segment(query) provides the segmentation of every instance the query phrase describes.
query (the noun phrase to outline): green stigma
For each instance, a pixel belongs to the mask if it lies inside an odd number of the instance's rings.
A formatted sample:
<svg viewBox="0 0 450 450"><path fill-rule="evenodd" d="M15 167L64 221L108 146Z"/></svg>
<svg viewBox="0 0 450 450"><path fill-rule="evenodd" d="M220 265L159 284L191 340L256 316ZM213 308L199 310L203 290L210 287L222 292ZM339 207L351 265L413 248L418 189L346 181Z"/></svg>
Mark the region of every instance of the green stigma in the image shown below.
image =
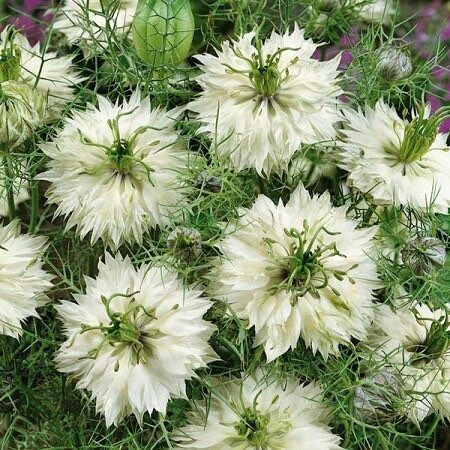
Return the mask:
<svg viewBox="0 0 450 450"><path fill-rule="evenodd" d="M104 338L100 345L89 353L91 358L97 357L104 343L109 343L110 345L119 349L125 346L131 348L132 359L131 363L135 365L140 363L145 364L148 358L151 354L151 349L146 339L157 336L160 332L154 329L149 330L144 327L156 319L154 310L145 308L141 305L136 305L134 297L130 300L128 309L124 312L116 312L111 309L111 301L117 297L129 297L133 295L123 295L117 294L109 298L101 297L108 316L110 320L110 324L105 327L102 323L98 326L82 326L82 333L94 330L99 330L104 334Z"/></svg>
<svg viewBox="0 0 450 450"><path fill-rule="evenodd" d="M132 146L130 142L124 139L117 139L111 147L108 152L108 156L114 167L118 172L123 173L128 173L132 169L133 165L133 155Z"/></svg>
<svg viewBox="0 0 450 450"><path fill-rule="evenodd" d="M266 98L272 97L278 90L280 85L281 77L280 73L276 67L277 66L273 65L265 65L253 68L250 73L250 79L256 91L262 96Z"/></svg>
<svg viewBox="0 0 450 450"><path fill-rule="evenodd" d="M241 420L235 424L235 428L240 437L244 439L254 447L258 448L265 444L268 436L268 425L269 421L268 417L257 410L252 408L245 408L244 412L241 415Z"/></svg>
<svg viewBox="0 0 450 450"><path fill-rule="evenodd" d="M427 119L423 107L418 116L413 119L405 128L404 137L399 149L397 150L391 148L385 150L391 154L395 154L399 162L406 164L420 160L430 149L438 134L440 125L448 113L448 108L443 108Z"/></svg>
<svg viewBox="0 0 450 450"><path fill-rule="evenodd" d="M301 297L309 292L316 298L320 298L319 290L329 287L338 298L341 294L333 287L329 285L330 276L333 276L341 282L345 276L354 284L354 280L348 276L348 272L356 267L356 264L346 271L325 269L324 264L324 260L329 257L338 256L345 258L338 250L335 242L328 245L319 245L317 241L320 234L323 233L330 235L335 235L340 233L331 232L321 225L311 236L309 226L305 221L301 232L296 229L284 230L286 235L290 237L293 241L288 250L288 256L280 258L274 258L277 264L276 271L279 282L270 288L269 292L273 295L283 290L294 293L293 301L294 303ZM266 242L269 246L271 254L273 246L276 242L265 239Z"/></svg>

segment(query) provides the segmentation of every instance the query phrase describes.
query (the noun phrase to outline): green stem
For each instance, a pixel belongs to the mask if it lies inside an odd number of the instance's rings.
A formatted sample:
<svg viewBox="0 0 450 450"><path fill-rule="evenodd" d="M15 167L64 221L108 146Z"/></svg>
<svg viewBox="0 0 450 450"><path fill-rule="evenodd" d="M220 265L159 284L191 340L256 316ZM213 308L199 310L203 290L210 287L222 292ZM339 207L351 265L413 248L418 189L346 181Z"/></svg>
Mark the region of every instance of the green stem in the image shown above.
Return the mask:
<svg viewBox="0 0 450 450"><path fill-rule="evenodd" d="M38 221L38 213L40 197L39 194L39 186L37 181L33 181L31 188L31 210L29 226L29 232L33 234L36 230L36 228Z"/></svg>
<svg viewBox="0 0 450 450"><path fill-rule="evenodd" d="M16 216L16 211L14 197L14 188L13 190L14 174L8 156L4 156L3 161L5 177L7 198L8 210L9 219L12 221Z"/></svg>

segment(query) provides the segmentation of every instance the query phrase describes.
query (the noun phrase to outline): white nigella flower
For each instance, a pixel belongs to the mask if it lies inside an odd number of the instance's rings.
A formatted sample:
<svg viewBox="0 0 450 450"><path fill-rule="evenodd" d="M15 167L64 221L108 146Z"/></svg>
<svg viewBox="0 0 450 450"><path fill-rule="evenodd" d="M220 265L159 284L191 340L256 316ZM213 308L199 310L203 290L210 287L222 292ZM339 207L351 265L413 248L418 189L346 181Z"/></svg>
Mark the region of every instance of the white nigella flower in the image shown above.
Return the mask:
<svg viewBox="0 0 450 450"><path fill-rule="evenodd" d="M46 248L46 238L41 236L34 236L20 233L20 226L18 221L14 221L6 226L0 226L0 334L11 336L17 338L22 335L22 322L30 316L39 317L35 309L50 301L44 292L52 286L51 282L52 276L44 271L42 258Z"/></svg>
<svg viewBox="0 0 450 450"><path fill-rule="evenodd" d="M75 43L82 44L84 49L89 50L93 43L100 44L102 47L107 45L106 29L110 29L115 35L126 35L129 33L133 18L137 8L138 0L117 0L113 1L95 0L67 0L63 6L57 10L57 14L53 27L65 35L70 43Z"/></svg>
<svg viewBox="0 0 450 450"><path fill-rule="evenodd" d="M300 336L314 352L319 351L326 359L329 354L339 354L339 344L348 344L351 338L364 339L371 320L373 291L377 286L377 275L376 266L369 255L373 249L372 239L377 228L357 229L358 222L345 218L346 207L335 208L331 204L329 194L311 197L301 184L285 205L280 201L277 205L261 194L250 210L244 210L235 231L225 238L221 246L224 255L213 277L211 291L213 296L228 303L239 318L248 320L248 326L255 328L256 338L255 345L263 344L268 361L272 361L290 348L296 348Z"/></svg>
<svg viewBox="0 0 450 450"><path fill-rule="evenodd" d="M39 45L31 46L26 37L10 28L6 28L0 35L0 58L5 60L9 57L17 56L18 69L16 81L24 82L44 95L47 99L47 119L57 119L64 108L68 104L75 98L74 91L74 87L84 79L78 75L72 65L72 56L64 56L60 57L54 52L46 52L45 49L41 49Z"/></svg>
<svg viewBox="0 0 450 450"><path fill-rule="evenodd" d="M275 381L267 379L261 371L254 376L248 376L241 380L218 380L217 385L212 388L212 400L206 405L200 406L189 417L190 424L178 431L176 439L180 448L219 450L270 449L296 450L301 449L334 450L342 449L339 445L340 438L332 433L327 423L329 412L322 395L320 387L313 383L303 386L291 381L282 385Z"/></svg>
<svg viewBox="0 0 450 450"><path fill-rule="evenodd" d="M275 32L262 44L253 32L245 34L236 41L225 42L215 56L209 54L197 55L203 73L196 78L203 90L198 98L189 104L189 108L198 114L198 118L202 124L200 131L211 135L218 144L218 154L228 155L237 169L254 168L261 174L284 170L288 162L301 145L331 140L335 137L334 124L340 120L337 98L341 91L337 84L338 67L340 56L325 62L319 62L311 56L318 47L312 40L304 38L304 32L295 25L293 32L280 35Z"/></svg>
<svg viewBox="0 0 450 450"><path fill-rule="evenodd" d="M381 22L384 23L388 23L395 12L395 9L392 0L374 0L368 3L366 1L356 0L362 5L359 13L359 17L363 20L369 22L377 23Z"/></svg>
<svg viewBox="0 0 450 450"><path fill-rule="evenodd" d="M217 357L207 342L216 327L201 318L211 306L211 301L201 297L201 292L185 289L175 275L162 267L146 265L134 269L129 257L123 258L120 254L113 257L107 253L104 262L99 263L99 273L96 279L86 278L86 294L74 294L75 302L63 301L57 308L64 322L67 339L62 345L56 357L58 368L61 372L73 374L78 379L77 388L89 390L96 402L97 411L104 413L107 425L117 424L126 416L134 414L141 423L145 412L157 411L164 414L170 397L185 397L185 382L195 376L195 370L204 367Z"/></svg>
<svg viewBox="0 0 450 450"><path fill-rule="evenodd" d="M396 311L384 304L377 307L372 331L369 335L367 344L373 355L386 361L397 370L403 379L404 389L410 400L408 404L408 418L417 423L424 419L429 413L436 412L450 418L450 328L445 310L432 310L425 304L406 305L404 300L402 305L399 298Z"/></svg>
<svg viewBox="0 0 450 450"><path fill-rule="evenodd" d="M42 144L41 149L50 158L48 171L37 177L52 183L48 191L49 202L59 205L55 215L68 216L67 228L76 227L82 239L91 231L91 243L96 242L99 238L116 249L124 240L141 242L143 233L150 228L170 223L168 215L178 206L183 197L178 185L178 175L186 169L187 152L174 129L174 118L180 110L167 111L160 109L151 109L150 99L140 100L140 94L135 92L129 101L114 104L100 96L98 109L90 104L86 112L76 112L53 142Z"/></svg>
<svg viewBox="0 0 450 450"><path fill-rule="evenodd" d="M401 119L395 110L380 100L373 109L366 107L365 112L349 110L344 111L348 122L346 127L342 132L345 138L342 144L341 167L349 172L348 184L369 195L374 203L386 205L403 205L425 210L431 207L436 212L447 213L450 203L450 150L446 143L447 135L438 133L439 124L443 116L439 114L428 118L428 111L423 111L411 121Z"/></svg>

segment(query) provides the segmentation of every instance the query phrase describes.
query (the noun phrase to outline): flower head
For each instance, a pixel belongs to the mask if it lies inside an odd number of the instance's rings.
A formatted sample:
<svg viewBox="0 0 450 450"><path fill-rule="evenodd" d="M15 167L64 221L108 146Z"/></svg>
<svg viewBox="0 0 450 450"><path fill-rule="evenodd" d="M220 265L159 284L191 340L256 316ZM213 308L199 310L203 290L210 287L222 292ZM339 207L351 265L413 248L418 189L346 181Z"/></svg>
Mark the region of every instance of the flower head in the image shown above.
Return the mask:
<svg viewBox="0 0 450 450"><path fill-rule="evenodd" d="M58 352L56 359L60 371L74 374L79 380L76 387L89 390L96 402L97 411L105 414L107 425L117 424L125 417L133 413L141 423L145 412L159 411L164 414L170 397L185 397L185 382L195 376L195 370L204 367L216 357L208 342L215 326L201 319L212 303L201 297L201 292L184 289L174 274L161 267L146 265L134 269L129 257L105 255L105 263L99 262L99 273L96 279L86 278L86 293L74 295L75 302L63 301L57 308L64 322L67 338Z"/></svg>
<svg viewBox="0 0 450 450"><path fill-rule="evenodd" d="M401 119L395 110L380 100L373 109L367 106L364 114L360 111L346 110L345 114L348 121L346 129L342 130L345 139L342 145L341 166L349 172L348 183L371 197L374 203L388 205L405 205L425 210L431 208L438 212L447 213L450 203L450 150L446 143L446 135L438 133L440 115L427 118L428 112L424 110L411 121Z"/></svg>
<svg viewBox="0 0 450 450"><path fill-rule="evenodd" d="M285 205L280 201L277 205L263 195L259 196L250 210L244 210L235 231L226 237L221 245L224 256L214 274L211 289L213 296L228 303L238 317L247 320L249 327L255 327L256 336L255 345L263 344L268 361L273 360L291 348L296 348L300 336L316 353L317 349L325 358L330 354L339 354L339 344L348 344L352 336L363 340L371 319L373 291L377 286L376 266L370 257L373 236L377 228L357 229L357 221L345 219L345 207L336 208L332 206L328 194L311 197L301 184Z"/></svg>
<svg viewBox="0 0 450 450"><path fill-rule="evenodd" d="M22 335L22 324L25 319L31 316L38 317L36 308L43 305L49 301L44 292L52 286L51 282L52 276L44 271L42 258L46 248L46 238L41 236L34 236L20 233L20 226L18 221L14 221L6 226L0 226L0 301L1 305L0 312L0 333L17 338Z"/></svg>
<svg viewBox="0 0 450 450"><path fill-rule="evenodd" d="M138 0L66 0L65 5L60 8L53 25L54 29L64 33L70 43L75 43L82 44L84 49L89 50L93 43L100 43L101 46L106 46L108 42L106 35L108 29L119 35L127 35L130 31L131 26L138 2Z"/></svg>
<svg viewBox="0 0 450 450"><path fill-rule="evenodd" d="M49 170L38 177L52 183L48 192L49 202L57 204L58 208L55 214L68 216L67 228L76 227L82 238L92 231L91 242L101 239L113 247L119 247L124 240L141 242L143 233L150 228L169 223L168 215L182 201L182 194L177 187L179 173L186 170L187 153L174 129L174 117L178 114L178 110L167 111L151 108L149 99L140 100L140 94L135 92L129 100L120 105L112 103L100 96L98 108L91 106L84 112L76 112L53 142L42 144L42 151L50 157Z"/></svg>
<svg viewBox="0 0 450 450"><path fill-rule="evenodd" d="M74 87L82 81L82 77L80 77L72 66L72 56L66 56L59 57L55 52L46 52L45 49L41 49L39 45L31 46L26 37L10 28L6 28L0 35L0 53L5 61L13 59L11 54L15 55L17 60L17 72L12 79L12 73L9 78L16 81L22 81L47 97L47 110L46 115L48 120L53 119L57 119L64 108L69 103L75 98L74 91Z"/></svg>
<svg viewBox="0 0 450 450"><path fill-rule="evenodd" d="M0 84L0 151L3 151L14 148L20 145L31 136L34 131L43 123L45 114L46 104L46 100L44 96L36 90L24 83L15 81L5 81Z"/></svg>
<svg viewBox="0 0 450 450"><path fill-rule="evenodd" d="M254 376L247 376L241 380L223 381L212 388L213 397L210 404L199 407L189 418L190 424L179 431L176 439L181 448L221 450L242 449L296 449L339 450L340 438L332 433L327 423L329 412L322 395L321 388L313 383L303 386L290 381L283 385L268 379L261 370Z"/></svg>
<svg viewBox="0 0 450 450"><path fill-rule="evenodd" d="M395 312L388 305L381 305L377 307L374 323L366 345L373 352L374 356L384 360L395 368L396 372L401 376L408 399L408 417L415 422L420 422L426 416L434 411L450 418L450 328L447 315L444 310L431 310L426 304L401 305L398 298Z"/></svg>
<svg viewBox="0 0 450 450"><path fill-rule="evenodd" d="M287 32L283 35L274 33L262 44L254 32L245 34L236 41L225 42L215 56L207 54L197 56L203 73L196 78L203 90L199 98L190 103L189 108L197 114L202 125L200 131L213 135L217 132L218 154L228 155L237 169L254 168L260 173L269 174L273 171L284 170L291 157L301 144L329 140L335 137L334 124L340 119L337 96L341 93L337 83L339 56L330 61L320 62L311 57L318 45L304 38L304 32L295 26L292 33Z"/></svg>

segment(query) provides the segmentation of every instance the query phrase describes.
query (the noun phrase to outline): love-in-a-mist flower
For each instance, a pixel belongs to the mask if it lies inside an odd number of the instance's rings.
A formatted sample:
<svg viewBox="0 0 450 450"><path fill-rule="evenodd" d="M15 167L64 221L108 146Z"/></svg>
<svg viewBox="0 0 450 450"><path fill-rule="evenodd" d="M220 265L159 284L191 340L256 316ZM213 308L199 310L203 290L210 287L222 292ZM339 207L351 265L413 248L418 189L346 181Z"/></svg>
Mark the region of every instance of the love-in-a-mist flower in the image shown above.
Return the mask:
<svg viewBox="0 0 450 450"><path fill-rule="evenodd" d="M234 380L212 380L212 397L208 404L200 405L188 417L190 424L176 432L176 440L180 448L219 450L272 449L295 450L301 449L338 450L340 438L332 433L328 425L329 409L324 401L321 388L317 384L300 385L292 380L282 384L266 376L261 370L256 375Z"/></svg>
<svg viewBox="0 0 450 450"><path fill-rule="evenodd" d="M80 43L86 52L94 45L99 45L103 47L108 45L108 38L107 33L114 35L123 36L129 34L135 11L139 0L67 0L63 6L57 9L57 14L53 26L54 29L59 31L65 35L70 43Z"/></svg>
<svg viewBox="0 0 450 450"><path fill-rule="evenodd" d="M403 380L405 392L408 400L407 405L408 417L415 422L419 422L432 412L436 412L450 418L450 328L446 311L441 309L432 310L425 304L408 304L406 299L398 298L395 311L386 305L377 305L373 328L368 339L367 344L372 356L384 360L396 370Z"/></svg>
<svg viewBox="0 0 450 450"><path fill-rule="evenodd" d="M46 238L41 236L34 236L20 233L20 225L18 221L14 221L6 226L0 226L0 334L11 336L17 338L23 334L22 323L29 317L39 317L35 309L50 301L44 293L52 286L51 282L52 276L43 269L43 256L46 249Z"/></svg>
<svg viewBox="0 0 450 450"><path fill-rule="evenodd" d="M139 92L135 92L128 101L114 104L102 97L98 97L99 107L89 106L85 112L76 112L53 142L42 144L41 148L50 159L48 166L49 170L37 177L52 183L48 191L48 201L58 205L55 215L63 215L68 217L66 228L76 227L82 239L91 231L91 243L96 242L100 238L111 247L119 247L123 241L142 241L143 233L150 228L170 223L168 215L178 207L183 197L178 180L180 172L186 171L187 152L174 129L174 119L180 110L166 111L158 108L152 109L148 98L141 101Z"/></svg>
<svg viewBox="0 0 450 450"><path fill-rule="evenodd" d="M216 298L226 302L239 318L247 320L249 326L255 329L255 345L263 345L268 361L272 361L290 348L296 348L300 336L314 352L319 351L325 358L330 354L339 354L339 344L347 345L353 337L364 340L372 315L373 290L377 287L377 275L376 266L370 255L373 249L372 239L377 228L357 229L358 223L345 217L346 207L335 208L331 205L329 194L311 197L301 184L292 194L285 206L281 201L276 205L267 197L260 195L250 210L241 210L241 217L235 230L226 237L220 245L223 255L212 275L211 293Z"/></svg>
<svg viewBox="0 0 450 450"><path fill-rule="evenodd" d="M57 308L63 321L67 339L62 345L56 357L58 368L61 372L72 374L78 379L77 388L89 390L96 404L97 412L104 413L107 425L117 424L126 416L134 414L141 424L145 412L151 413L155 410L164 414L169 399L173 397L185 397L185 381L195 377L195 370L204 367L217 357L207 342L216 327L201 318L211 306L211 301L201 297L201 291L185 289L175 275L164 268L144 264L138 268L133 267L129 257L124 258L119 254L114 257L106 253L104 262L99 262L97 279L86 278L86 293L74 295L75 302L63 301Z"/></svg>
<svg viewBox="0 0 450 450"><path fill-rule="evenodd" d="M337 98L341 91L337 84L339 56L329 61L320 62L311 57L318 46L312 40L304 38L304 31L295 26L292 33L279 34L275 32L262 43L254 32L248 33L234 41L223 43L221 49L217 51L217 56L206 54L195 56L201 63L200 69L204 72L196 78L203 90L198 98L189 104L189 108L198 114L198 118L202 125L199 131L207 133L218 146L218 154L229 156L236 169L255 168L260 175L283 170L296 150L303 144L309 144L334 139L335 133L334 124L340 120Z"/></svg>
<svg viewBox="0 0 450 450"><path fill-rule="evenodd" d="M396 111L380 99L374 109L367 106L364 113L360 111L346 110L345 115L348 122L343 132L344 140L342 144L341 167L349 172L348 183L370 197L373 203L387 205L407 205L421 210L431 209L438 212L447 213L450 203L450 149L446 144L447 135L438 132L439 126L445 116L445 113L429 116L428 109L420 111L411 121L400 118Z"/></svg>
<svg viewBox="0 0 450 450"><path fill-rule="evenodd" d="M48 120L59 118L61 111L75 98L74 87L82 81L82 77L78 74L72 65L73 56L57 56L56 52L47 51L38 44L31 46L25 36L11 28L7 28L0 34L0 65L8 67L14 62L7 61L16 59L17 68L14 73L5 73L1 74L3 78L24 82L47 98L47 108L46 115Z"/></svg>
<svg viewBox="0 0 450 450"><path fill-rule="evenodd" d="M372 0L371 2L367 2L367 0L354 0L356 5L360 4L359 17L363 20L368 22L377 23L388 23L391 19L395 11L394 5L392 0Z"/></svg>

